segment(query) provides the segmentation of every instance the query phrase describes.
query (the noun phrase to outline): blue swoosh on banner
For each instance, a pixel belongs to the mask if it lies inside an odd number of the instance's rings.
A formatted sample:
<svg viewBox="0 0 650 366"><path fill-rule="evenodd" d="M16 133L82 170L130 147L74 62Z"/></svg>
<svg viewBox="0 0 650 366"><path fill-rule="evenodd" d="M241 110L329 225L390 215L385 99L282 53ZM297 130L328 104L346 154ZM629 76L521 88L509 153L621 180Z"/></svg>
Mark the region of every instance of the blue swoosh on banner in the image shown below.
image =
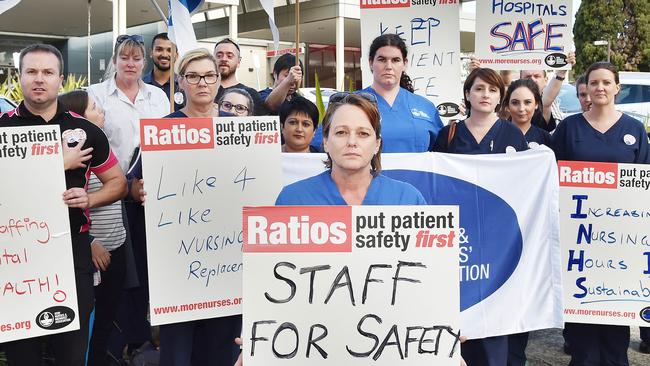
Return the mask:
<svg viewBox="0 0 650 366"><path fill-rule="evenodd" d="M430 172L407 170L387 170L381 172L392 178L410 183L420 191L428 203L434 205L459 205L460 215L460 224L467 242L463 245L463 239L459 235L457 243L461 244L461 249L467 251L471 248L467 261L461 264L461 311L465 310L487 298L501 287L510 277L518 265L523 249L523 240L515 211L510 205L497 195L481 187L463 180ZM471 280L467 278L472 277L481 279ZM480 276L488 272L490 276Z"/></svg>

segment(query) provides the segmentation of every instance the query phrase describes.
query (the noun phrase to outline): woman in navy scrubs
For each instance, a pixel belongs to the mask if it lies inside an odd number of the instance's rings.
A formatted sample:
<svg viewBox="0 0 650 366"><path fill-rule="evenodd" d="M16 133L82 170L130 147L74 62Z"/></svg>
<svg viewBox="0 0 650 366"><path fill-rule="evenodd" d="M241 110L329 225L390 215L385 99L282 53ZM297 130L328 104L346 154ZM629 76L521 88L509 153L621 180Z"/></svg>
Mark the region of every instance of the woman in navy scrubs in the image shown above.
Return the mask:
<svg viewBox="0 0 650 366"><path fill-rule="evenodd" d="M407 56L407 47L403 40L397 34L385 34L374 39L370 47L369 58L369 64L373 77L373 84L361 92L374 94L377 100L377 105L381 118L383 153L389 153L422 152L431 151L437 135L443 125L436 107L431 101L419 95L413 93L413 87L410 79L405 72L408 63ZM322 149L321 142L321 136L320 129L315 136L312 145L317 148Z"/></svg>
<svg viewBox="0 0 650 366"><path fill-rule="evenodd" d="M437 138L434 150L438 152L465 154L487 154L520 151L526 150L528 146L523 134L516 126L505 120L499 119L496 113L500 108L505 89L504 83L498 73L491 69L485 68L479 68L472 71L465 81L463 88L465 99L465 106L469 116L468 118L455 124L448 125L443 128ZM480 339L469 340L461 345L461 352L468 365L495 366L503 366L507 364L508 350L508 336L499 336Z"/></svg>
<svg viewBox="0 0 650 366"><path fill-rule="evenodd" d="M648 139L643 125L635 119L616 110L614 105L615 97L620 90L618 71L615 66L607 62L599 62L591 65L586 72L587 90L592 102L591 110L565 118L552 135L552 146L558 160L628 163L646 164L650 163ZM629 327L609 325L566 323L565 328L570 348L571 359L570 366L594 365L628 365L627 349L629 345L630 337Z"/></svg>
<svg viewBox="0 0 650 366"><path fill-rule="evenodd" d="M535 123L535 120L543 119L541 110L542 100L537 84L532 79L518 79L509 86L504 99L505 108L510 116L511 122L521 130L529 146L543 145L550 146L550 134Z"/></svg>
<svg viewBox="0 0 650 366"><path fill-rule="evenodd" d="M426 202L420 192L410 184L394 180L381 174L381 154L382 140L380 136L380 117L376 105L371 100L373 95L365 94L356 94L338 93L330 98L328 110L323 120L323 146L327 156L326 165L329 169L319 175L296 182L283 188L276 201L276 205L424 205Z"/></svg>

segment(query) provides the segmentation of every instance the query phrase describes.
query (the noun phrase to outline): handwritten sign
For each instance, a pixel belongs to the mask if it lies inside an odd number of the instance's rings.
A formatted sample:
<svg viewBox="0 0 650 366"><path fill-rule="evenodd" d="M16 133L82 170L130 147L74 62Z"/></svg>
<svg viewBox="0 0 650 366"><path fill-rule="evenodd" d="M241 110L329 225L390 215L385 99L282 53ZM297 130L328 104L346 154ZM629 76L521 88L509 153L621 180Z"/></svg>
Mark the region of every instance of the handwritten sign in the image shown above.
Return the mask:
<svg viewBox="0 0 650 366"><path fill-rule="evenodd" d="M386 33L397 34L404 40L408 48L408 62L406 72L412 80L415 92L429 99L436 105L443 120L458 119L460 110L458 105L462 98L462 88L460 72L460 47L459 0L360 0L360 9L362 57L361 64L363 85L372 85L373 77L369 67L369 48L375 38Z"/></svg>
<svg viewBox="0 0 650 366"><path fill-rule="evenodd" d="M2 294L0 300L0 335L0 343L15 340L71 331L79 329L76 290L68 210L62 199L62 194L66 189L59 126L33 126L0 129L0 169L4 172L0 194L0 283ZM30 172L28 177L18 172Z"/></svg>
<svg viewBox="0 0 650 366"><path fill-rule="evenodd" d="M561 192L561 225L564 273L565 320L571 322L639 326L648 326L650 322L650 211L648 204L650 196L650 165L578 162L559 162L559 173Z"/></svg>
<svg viewBox="0 0 650 366"><path fill-rule="evenodd" d="M244 363L249 366L322 364L345 365L367 365L370 361L382 365L459 365L459 303L457 230L458 226L458 206L452 206L286 206L244 208L244 260L247 271L244 275L244 320L243 331L246 344Z"/></svg>
<svg viewBox="0 0 650 366"><path fill-rule="evenodd" d="M573 38L572 31L573 23L572 0L541 0L524 2L507 0L477 0L476 19L475 44L476 56L484 67L501 70L525 70L570 69L570 65L566 60L568 54L573 46Z"/></svg>
<svg viewBox="0 0 650 366"><path fill-rule="evenodd" d="M148 195L145 207L151 314L151 324L163 324L237 314L241 313L241 277L243 269L241 254L243 239L241 224L241 210L244 205L257 205L272 204L281 188L279 123L276 117L240 117L238 118L141 120L141 134L143 173Z"/></svg>

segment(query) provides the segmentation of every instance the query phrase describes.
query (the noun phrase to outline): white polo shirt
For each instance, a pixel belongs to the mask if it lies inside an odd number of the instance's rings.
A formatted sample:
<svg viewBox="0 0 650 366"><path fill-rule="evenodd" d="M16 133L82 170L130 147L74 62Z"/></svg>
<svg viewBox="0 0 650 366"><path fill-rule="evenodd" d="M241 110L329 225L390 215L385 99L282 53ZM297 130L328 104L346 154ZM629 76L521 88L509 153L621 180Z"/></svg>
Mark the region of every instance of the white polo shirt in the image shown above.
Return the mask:
<svg viewBox="0 0 650 366"><path fill-rule="evenodd" d="M129 99L116 85L114 77L100 83L89 86L87 90L89 94L104 111L105 115L105 122L104 131L108 138L112 150L116 156L123 171L127 171L135 148L140 145L139 128L141 118L160 118L170 113L169 101L162 90L139 80L139 91L133 104Z"/></svg>

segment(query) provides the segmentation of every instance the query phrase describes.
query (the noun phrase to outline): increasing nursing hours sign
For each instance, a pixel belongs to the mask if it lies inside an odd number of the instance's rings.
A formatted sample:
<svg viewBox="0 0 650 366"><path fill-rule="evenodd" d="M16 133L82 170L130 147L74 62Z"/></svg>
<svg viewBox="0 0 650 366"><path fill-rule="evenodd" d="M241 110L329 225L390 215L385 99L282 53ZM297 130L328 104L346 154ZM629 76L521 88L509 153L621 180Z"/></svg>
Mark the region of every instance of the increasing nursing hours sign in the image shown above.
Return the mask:
<svg viewBox="0 0 650 366"><path fill-rule="evenodd" d="M241 253L243 238L241 223L241 210L244 205L272 205L281 188L279 123L276 117L249 117L223 118L141 120L142 163L145 185L148 193L145 207L151 315L152 324L163 324L237 314L241 313L241 276L243 268Z"/></svg>
<svg viewBox="0 0 650 366"><path fill-rule="evenodd" d="M572 31L573 23L572 0L548 0L526 1L498 0L477 0L476 19L475 44L476 56L484 67L505 70L528 70L571 69L567 62L567 56L573 46L573 38Z"/></svg>
<svg viewBox="0 0 650 366"><path fill-rule="evenodd" d="M429 99L436 105L443 120L457 119L460 111L458 104L462 100L460 69L460 47L459 0L360 0L360 10L362 57L361 62L363 87L373 84L373 77L368 62L370 45L375 38L383 34L390 33L396 34L404 40L409 50L406 73L410 76L416 93Z"/></svg>
<svg viewBox="0 0 650 366"><path fill-rule="evenodd" d="M460 348L458 262L458 206L279 206L275 207L245 207L243 216L244 236L244 262L247 270L244 274L244 315L243 336L246 343L244 364L248 366L265 365L414 365L458 365Z"/></svg>
<svg viewBox="0 0 650 366"><path fill-rule="evenodd" d="M647 165L581 162L559 162L561 214L565 319L570 322L639 326L650 326L650 210L647 205L650 200L650 170Z"/></svg>

